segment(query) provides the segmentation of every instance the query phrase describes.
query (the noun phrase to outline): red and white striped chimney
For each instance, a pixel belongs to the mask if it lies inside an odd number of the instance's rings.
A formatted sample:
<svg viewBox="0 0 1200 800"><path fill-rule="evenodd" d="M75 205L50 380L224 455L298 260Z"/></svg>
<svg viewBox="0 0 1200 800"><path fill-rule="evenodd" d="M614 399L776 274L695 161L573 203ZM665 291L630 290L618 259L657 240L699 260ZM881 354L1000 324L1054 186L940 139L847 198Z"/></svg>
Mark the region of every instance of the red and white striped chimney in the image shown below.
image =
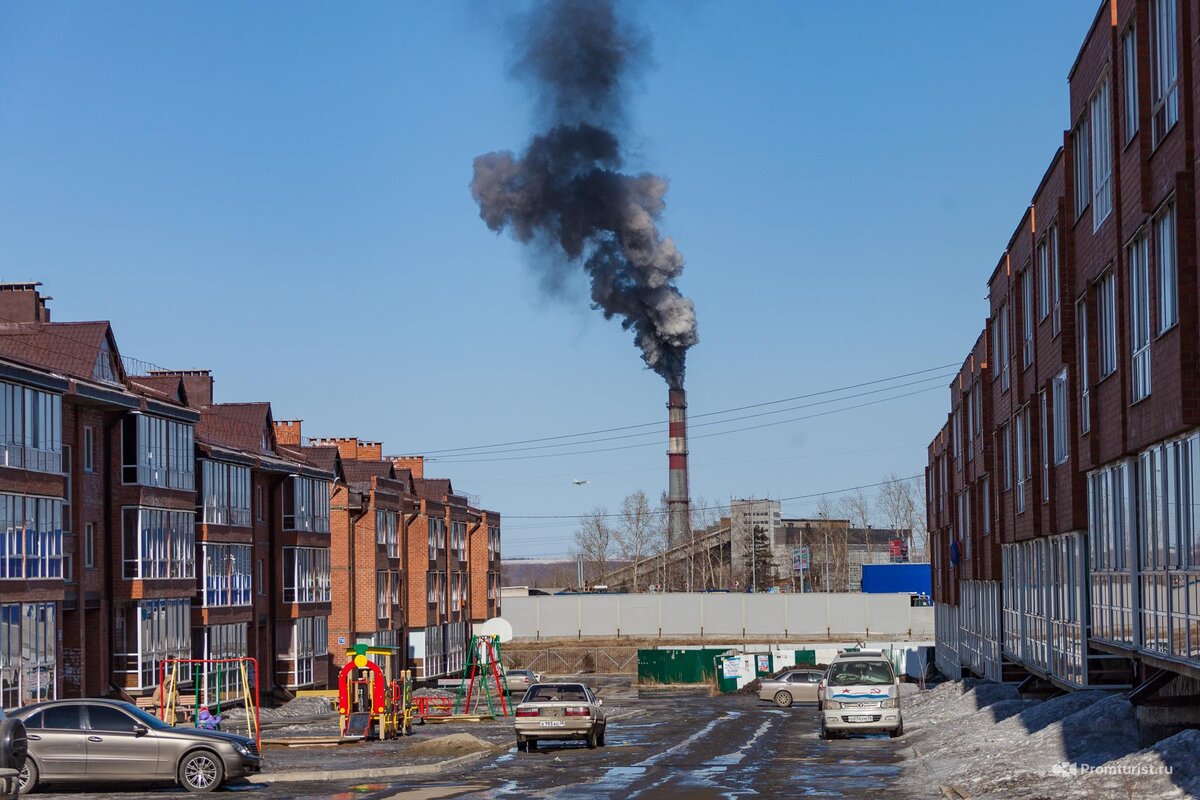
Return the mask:
<svg viewBox="0 0 1200 800"><path fill-rule="evenodd" d="M669 470L667 547L670 548L690 540L690 500L689 496L686 394L682 389L670 389L667 407L669 416L669 439L668 448Z"/></svg>

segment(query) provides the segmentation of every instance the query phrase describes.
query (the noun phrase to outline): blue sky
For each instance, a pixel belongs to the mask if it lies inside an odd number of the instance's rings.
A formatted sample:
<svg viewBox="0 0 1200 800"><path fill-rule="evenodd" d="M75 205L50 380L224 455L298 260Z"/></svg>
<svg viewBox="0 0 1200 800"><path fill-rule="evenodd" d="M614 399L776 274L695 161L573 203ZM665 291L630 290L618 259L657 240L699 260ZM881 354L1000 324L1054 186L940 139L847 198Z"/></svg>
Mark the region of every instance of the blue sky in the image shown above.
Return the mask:
<svg viewBox="0 0 1200 800"><path fill-rule="evenodd" d="M308 435L352 435L383 440L389 452L423 452L664 421L665 386L639 359L629 335L588 308L582 281L563 299L542 298L519 245L485 229L467 189L473 157L495 149L519 149L535 128L530 98L510 76L503 3L9 2L0 11L0 279L43 281L57 320L112 319L123 354L172 368L212 368L220 401L271 400L277 418L302 418ZM1098 7L1095 1L1009 3L655 3L638 12L654 38L654 62L630 100L629 167L663 174L671 181L663 227L688 258L680 288L696 302L701 340L689 359L689 404L693 414L761 403L961 361L984 323L986 281L1068 124L1066 75ZM925 447L944 419L948 393L940 389L812 419L691 441L694 497L806 495L922 471ZM580 513L639 488L656 497L666 485L665 440L656 436L575 447L575 451L641 444L618 451L500 461L448 456L429 468L505 514L505 556L557 555L567 552L573 523L518 516ZM814 413L837 404L700 430L693 435ZM848 401L842 407L944 384L935 381ZM785 514L810 514L815 500L784 503Z"/></svg>

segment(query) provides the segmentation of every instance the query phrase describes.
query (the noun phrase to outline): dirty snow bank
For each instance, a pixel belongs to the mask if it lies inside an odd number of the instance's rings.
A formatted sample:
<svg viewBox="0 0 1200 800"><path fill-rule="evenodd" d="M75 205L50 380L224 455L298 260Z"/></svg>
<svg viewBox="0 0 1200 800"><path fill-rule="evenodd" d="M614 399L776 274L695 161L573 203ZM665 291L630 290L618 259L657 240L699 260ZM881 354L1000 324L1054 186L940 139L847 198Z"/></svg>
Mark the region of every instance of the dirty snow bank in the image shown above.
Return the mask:
<svg viewBox="0 0 1200 800"><path fill-rule="evenodd" d="M1187 798L1200 788L1200 732L1188 731L1141 750L1133 708L1123 695L1099 691L1079 691L1043 701L1022 700L1013 686L970 680L943 684L906 701L904 711L907 740L917 757L907 767L910 780L960 788L973 798L1059 798L1067 800L1112 796L1135 798Z"/></svg>

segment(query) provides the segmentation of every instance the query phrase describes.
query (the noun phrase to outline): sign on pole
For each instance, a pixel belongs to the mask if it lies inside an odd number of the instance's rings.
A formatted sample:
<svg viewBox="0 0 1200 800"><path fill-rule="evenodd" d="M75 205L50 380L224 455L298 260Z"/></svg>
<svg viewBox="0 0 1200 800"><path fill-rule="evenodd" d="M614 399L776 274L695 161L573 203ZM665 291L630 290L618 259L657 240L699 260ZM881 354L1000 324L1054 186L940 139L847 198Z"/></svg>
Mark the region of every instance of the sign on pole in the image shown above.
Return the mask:
<svg viewBox="0 0 1200 800"><path fill-rule="evenodd" d="M793 548L792 553L792 568L794 573L801 573L809 569L810 565L810 552L807 546Z"/></svg>

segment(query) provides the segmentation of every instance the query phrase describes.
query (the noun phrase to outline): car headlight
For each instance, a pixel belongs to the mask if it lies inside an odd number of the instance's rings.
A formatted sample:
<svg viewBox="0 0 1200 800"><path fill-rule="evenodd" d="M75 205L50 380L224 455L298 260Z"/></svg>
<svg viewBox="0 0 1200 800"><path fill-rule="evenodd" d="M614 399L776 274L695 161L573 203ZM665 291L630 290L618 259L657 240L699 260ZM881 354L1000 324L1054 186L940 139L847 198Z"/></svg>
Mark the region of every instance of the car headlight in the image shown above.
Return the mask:
<svg viewBox="0 0 1200 800"><path fill-rule="evenodd" d="M893 708L897 707L896 699L891 698L883 700L880 704L879 708Z"/></svg>
<svg viewBox="0 0 1200 800"><path fill-rule="evenodd" d="M252 757L252 753L246 746L239 742L233 742L233 746L236 752L241 755L245 757Z"/></svg>
<svg viewBox="0 0 1200 800"><path fill-rule="evenodd" d="M841 703L835 700L827 699L824 704L827 709L834 710L839 710L841 707Z"/></svg>

